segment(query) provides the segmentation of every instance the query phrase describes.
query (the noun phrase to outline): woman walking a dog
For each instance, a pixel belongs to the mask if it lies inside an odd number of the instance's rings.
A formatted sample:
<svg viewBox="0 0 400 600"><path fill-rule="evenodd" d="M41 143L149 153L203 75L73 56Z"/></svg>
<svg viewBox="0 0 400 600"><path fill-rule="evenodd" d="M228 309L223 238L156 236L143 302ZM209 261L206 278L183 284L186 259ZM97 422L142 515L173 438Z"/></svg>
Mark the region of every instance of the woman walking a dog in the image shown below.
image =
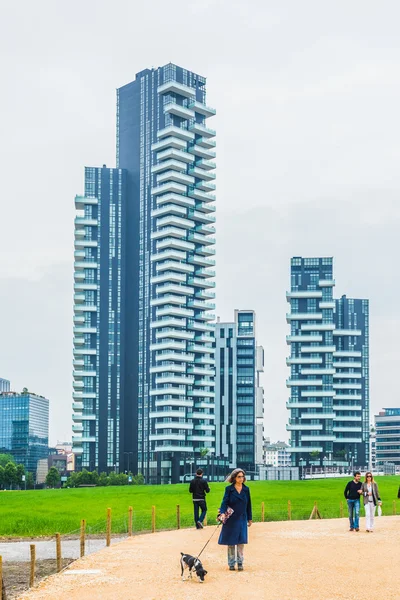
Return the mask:
<svg viewBox="0 0 400 600"><path fill-rule="evenodd" d="M223 524L219 539L218 544L228 546L228 565L230 571L235 571L235 565L237 562L238 571L243 571L243 558L244 544L248 544L248 528L252 523L252 513L250 492L249 488L245 485L246 478L245 473L242 469L236 468L226 480L231 484L226 487L224 496L221 505L219 518Z"/></svg>

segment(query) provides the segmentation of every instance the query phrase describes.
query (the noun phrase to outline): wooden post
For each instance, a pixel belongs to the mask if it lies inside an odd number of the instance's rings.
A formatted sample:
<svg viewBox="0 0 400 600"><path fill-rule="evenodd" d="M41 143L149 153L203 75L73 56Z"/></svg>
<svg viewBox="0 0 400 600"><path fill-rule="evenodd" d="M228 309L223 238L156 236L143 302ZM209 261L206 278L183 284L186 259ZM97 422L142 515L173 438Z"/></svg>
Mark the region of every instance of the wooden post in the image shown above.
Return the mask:
<svg viewBox="0 0 400 600"><path fill-rule="evenodd" d="M180 506L179 503L176 507L176 511L177 525L177 529L180 529L181 525L180 512Z"/></svg>
<svg viewBox="0 0 400 600"><path fill-rule="evenodd" d="M207 524L207 516L206 516L203 521L203 524L206 528Z"/></svg>
<svg viewBox="0 0 400 600"><path fill-rule="evenodd" d="M86 522L83 518L81 521L80 538L80 557L83 557L85 554L85 538Z"/></svg>
<svg viewBox="0 0 400 600"><path fill-rule="evenodd" d="M2 561L2 557L0 554L0 600L4 599L3 598L3 574Z"/></svg>
<svg viewBox="0 0 400 600"><path fill-rule="evenodd" d="M106 533L106 546L109 547L111 543L111 508L108 508L107 510L107 514Z"/></svg>
<svg viewBox="0 0 400 600"><path fill-rule="evenodd" d="M318 509L317 504L317 500L316 502L315 500L313 509L309 518L310 520L314 518L318 518L320 519L322 518Z"/></svg>
<svg viewBox="0 0 400 600"><path fill-rule="evenodd" d="M291 520L291 502L292 501L288 500L288 520Z"/></svg>
<svg viewBox="0 0 400 600"><path fill-rule="evenodd" d="M264 522L265 520L265 504L263 501L261 504L261 522Z"/></svg>
<svg viewBox="0 0 400 600"><path fill-rule="evenodd" d="M393 515L396 515L396 500L393 500Z"/></svg>
<svg viewBox="0 0 400 600"><path fill-rule="evenodd" d="M153 504L152 509L152 532L154 533L156 530L156 508Z"/></svg>
<svg viewBox="0 0 400 600"><path fill-rule="evenodd" d="M130 537L132 536L133 522L133 507L131 506L129 507L128 516L128 536Z"/></svg>
<svg viewBox="0 0 400 600"><path fill-rule="evenodd" d="M56 533L56 550L57 568L57 572L60 572L62 569L62 565L61 546L61 538L60 533Z"/></svg>
<svg viewBox="0 0 400 600"><path fill-rule="evenodd" d="M340 505L340 518L343 518L343 503L341 500Z"/></svg>
<svg viewBox="0 0 400 600"><path fill-rule="evenodd" d="M34 544L30 544L30 574L29 587L33 587L34 583L35 575L35 569L36 553L36 549Z"/></svg>

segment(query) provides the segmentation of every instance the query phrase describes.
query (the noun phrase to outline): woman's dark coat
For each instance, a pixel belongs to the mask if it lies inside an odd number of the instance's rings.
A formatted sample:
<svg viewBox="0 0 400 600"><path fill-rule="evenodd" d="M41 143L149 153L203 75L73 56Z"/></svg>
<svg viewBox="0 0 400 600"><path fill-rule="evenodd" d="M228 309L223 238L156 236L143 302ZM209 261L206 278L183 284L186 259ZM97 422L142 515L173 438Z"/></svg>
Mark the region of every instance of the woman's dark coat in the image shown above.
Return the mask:
<svg viewBox="0 0 400 600"><path fill-rule="evenodd" d="M248 540L248 527L247 522L252 520L252 513L250 491L248 487L243 484L240 495L235 488L234 484L226 487L225 492L220 509L220 513L225 513L228 507L232 508L234 511L233 513L222 527L218 542L221 545L230 545L247 544Z"/></svg>

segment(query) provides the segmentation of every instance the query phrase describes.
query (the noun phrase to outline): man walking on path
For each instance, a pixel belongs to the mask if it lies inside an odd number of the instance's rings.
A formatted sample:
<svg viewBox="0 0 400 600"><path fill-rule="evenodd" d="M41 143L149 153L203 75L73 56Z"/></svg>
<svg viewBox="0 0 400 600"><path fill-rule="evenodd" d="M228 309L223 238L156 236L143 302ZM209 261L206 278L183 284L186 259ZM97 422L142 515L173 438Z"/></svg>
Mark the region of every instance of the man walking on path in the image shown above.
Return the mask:
<svg viewBox="0 0 400 600"><path fill-rule="evenodd" d="M347 501L348 506L348 510L350 525L350 531L359 531L359 523L360 501L360 496L362 493L362 484L360 480L361 474L358 470L354 474L354 479L348 482L344 491L344 495Z"/></svg>
<svg viewBox="0 0 400 600"><path fill-rule="evenodd" d="M190 483L189 491L192 495L194 508L194 518L195 524L197 529L203 529L203 522L207 511L207 507L205 498L205 494L210 492L209 486L207 482L203 477L203 470L199 468L196 472L196 476ZM199 518L199 508L202 512Z"/></svg>

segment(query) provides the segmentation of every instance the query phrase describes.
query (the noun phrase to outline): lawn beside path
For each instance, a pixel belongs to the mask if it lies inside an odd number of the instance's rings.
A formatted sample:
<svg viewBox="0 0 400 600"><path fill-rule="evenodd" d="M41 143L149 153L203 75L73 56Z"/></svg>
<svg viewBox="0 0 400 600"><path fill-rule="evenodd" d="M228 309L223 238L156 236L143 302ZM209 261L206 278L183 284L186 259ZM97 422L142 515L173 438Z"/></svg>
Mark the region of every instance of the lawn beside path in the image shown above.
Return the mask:
<svg viewBox="0 0 400 600"><path fill-rule="evenodd" d="M78 533L81 519L86 519L88 534L104 532L107 507L112 509L112 533L126 533L128 525L128 507L133 506L133 531L143 531L151 529L151 506L156 506L156 525L158 529L176 528L176 505L180 505L182 527L189 527L192 523L192 503L187 484L176 485L107 487L27 491L0 491L0 537L32 537L53 535L56 531L65 534L73 532ZM265 503L265 520L286 520L288 516L288 499L291 503L291 519L308 519L315 500L323 518L340 517L340 502L344 503L343 490L349 477L308 481L264 481L248 482L251 492L255 520L261 520L261 502ZM377 477L383 502L383 514L388 515L393 513L393 500L400 515L400 501L396 499L400 481L399 477ZM211 492L207 497L209 522L213 522L223 494L225 483L210 483Z"/></svg>

